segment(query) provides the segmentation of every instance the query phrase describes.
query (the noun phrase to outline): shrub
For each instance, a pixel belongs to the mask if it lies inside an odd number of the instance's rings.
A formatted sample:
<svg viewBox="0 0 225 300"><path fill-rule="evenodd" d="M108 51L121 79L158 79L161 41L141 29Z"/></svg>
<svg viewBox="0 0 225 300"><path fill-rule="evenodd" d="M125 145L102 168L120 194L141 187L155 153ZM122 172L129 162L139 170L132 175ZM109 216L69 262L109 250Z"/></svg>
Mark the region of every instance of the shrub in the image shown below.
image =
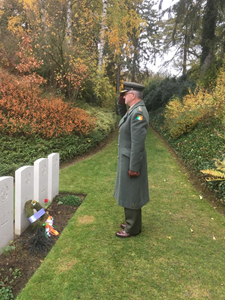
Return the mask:
<svg viewBox="0 0 225 300"><path fill-rule="evenodd" d="M53 97L46 99L40 97L41 92L39 86L46 81L35 72L44 63L35 57L31 44L31 38L25 34L19 44L19 49L16 53L16 57L15 72L17 76L9 74L7 71L0 70L0 131L12 135L32 135L36 134L47 138L69 135L73 133L77 135L88 135L95 125L95 118L79 108L75 108L71 105L62 101L62 99ZM78 82L78 77L69 78L73 81L73 89L76 79ZM69 72L67 76L72 76ZM78 64L81 68L82 63Z"/></svg>
<svg viewBox="0 0 225 300"><path fill-rule="evenodd" d="M28 241L27 242L27 246L29 250L29 253L33 255L38 255L46 253L51 248L54 243L54 240L53 240L46 238L44 229L42 227L38 227L34 235L30 237Z"/></svg>
<svg viewBox="0 0 225 300"><path fill-rule="evenodd" d="M56 152L60 154L60 163L64 162L74 158L75 157L86 153L95 147L108 136L110 132L114 130L116 122L116 117L114 113L105 112L96 108L91 108L89 114L96 115L97 120L95 129L90 132L87 136L74 134L57 137L53 137L49 139L36 135L26 136L8 136L8 134L0 133L1 154L0 159L0 176L13 175L15 170L24 165L32 165L37 158L48 156L51 152Z"/></svg>
<svg viewBox="0 0 225 300"><path fill-rule="evenodd" d="M206 180L209 181L225 181L225 159L224 159L221 161L217 159L214 159L215 163L215 165L216 169L211 169L201 170L202 173L206 176Z"/></svg>
<svg viewBox="0 0 225 300"><path fill-rule="evenodd" d="M115 125L117 120L116 113L107 111L108 110L101 109L87 105L85 106L85 110L96 117L96 121L95 132L100 131L105 133L108 135L111 131L115 129Z"/></svg>
<svg viewBox="0 0 225 300"><path fill-rule="evenodd" d="M214 116L218 118L223 121L225 119L224 114L225 116L225 63L218 76L216 81L216 85L212 92L206 92L201 88L197 87L193 93L189 89L189 94L183 97L182 104L179 100L177 96L171 101L167 104L165 114L166 124L170 133L173 138L177 138L183 134L189 132L202 120Z"/></svg>
<svg viewBox="0 0 225 300"><path fill-rule="evenodd" d="M63 204L73 206L79 206L81 204L81 200L80 197L76 196L77 195L73 195L67 194L69 195L63 196L59 195L54 198L58 201L59 204Z"/></svg>
<svg viewBox="0 0 225 300"><path fill-rule="evenodd" d="M193 91L196 87L196 82L190 79L189 80L186 76L182 76L178 78L166 78L162 80L158 78L157 78L150 82L149 86L146 87L144 91L143 98L144 101L148 110L148 111L155 110L166 105L173 96L175 96L181 99L187 94L188 94L188 90L189 90Z"/></svg>
<svg viewBox="0 0 225 300"><path fill-rule="evenodd" d="M83 134L88 135L95 125L95 118L80 108L74 108L69 104L58 98L44 99L40 98L40 92L36 89L28 89L24 87L19 78L11 75L4 71L0 70L0 82L1 86L0 95L0 131L12 135L32 135L36 134L45 138L58 137L74 133L77 135Z"/></svg>
<svg viewBox="0 0 225 300"><path fill-rule="evenodd" d="M86 80L85 85L85 86L80 94L82 100L89 104L93 106L97 106L108 110L109 111L115 111L116 101L116 94L115 90L111 84L110 83L108 77L104 76L104 74L96 74L94 70L90 78Z"/></svg>
<svg viewBox="0 0 225 300"><path fill-rule="evenodd" d="M162 106L161 97L162 96L161 93L162 92L160 88L160 81L159 79L155 79L144 89L143 98L143 99L146 105L147 110L149 111L154 110Z"/></svg>
<svg viewBox="0 0 225 300"><path fill-rule="evenodd" d="M213 93L212 93L214 101L214 105L215 115L223 121L224 119L225 121L225 61L224 59L224 64L220 71L216 81L216 85L214 89L213 88Z"/></svg>
<svg viewBox="0 0 225 300"><path fill-rule="evenodd" d="M223 64L223 60L222 57L218 59L218 56L215 61L215 57L209 67L207 69L205 73L204 71L202 75L201 73L201 77L199 83L201 86L202 87L211 91L216 85L217 83L217 78L221 68ZM197 73L198 74L197 77L199 77L199 69Z"/></svg>
<svg viewBox="0 0 225 300"><path fill-rule="evenodd" d="M189 91L190 93L184 97L182 102L176 97L167 104L165 112L165 124L167 127L171 136L174 138L178 138L185 133L190 132L201 120L209 118L214 115L215 111L214 110L213 99L211 95L206 93L201 89L196 89L193 93Z"/></svg>
<svg viewBox="0 0 225 300"><path fill-rule="evenodd" d="M213 160L215 164L214 167L214 168L207 169L205 170L201 170L201 173L203 173L205 177L206 181L210 182L214 182L216 183L219 194L222 195L222 203L223 201L225 205L225 158L221 159L214 158ZM218 131L216 135L224 140L225 138L225 134L220 134Z"/></svg>

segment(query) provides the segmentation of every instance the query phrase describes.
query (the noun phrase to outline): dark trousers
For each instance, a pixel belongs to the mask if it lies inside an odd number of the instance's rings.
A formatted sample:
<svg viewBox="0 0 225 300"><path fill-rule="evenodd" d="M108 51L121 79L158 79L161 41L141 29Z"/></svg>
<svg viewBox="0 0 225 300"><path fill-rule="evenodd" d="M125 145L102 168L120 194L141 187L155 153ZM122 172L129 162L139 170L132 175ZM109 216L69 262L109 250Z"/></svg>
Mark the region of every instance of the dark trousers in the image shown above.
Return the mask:
<svg viewBox="0 0 225 300"><path fill-rule="evenodd" d="M134 209L132 209L124 208L125 218L126 224L125 231L130 234L132 235L136 235L140 233L142 228L142 215L141 208L136 210Z"/></svg>

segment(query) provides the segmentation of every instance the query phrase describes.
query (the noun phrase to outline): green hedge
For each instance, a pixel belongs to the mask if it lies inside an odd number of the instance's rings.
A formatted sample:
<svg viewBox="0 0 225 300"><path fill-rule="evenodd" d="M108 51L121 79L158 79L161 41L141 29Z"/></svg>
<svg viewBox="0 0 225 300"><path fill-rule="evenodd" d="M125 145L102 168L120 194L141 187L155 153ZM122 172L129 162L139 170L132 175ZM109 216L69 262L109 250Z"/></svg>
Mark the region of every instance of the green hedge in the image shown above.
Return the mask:
<svg viewBox="0 0 225 300"><path fill-rule="evenodd" d="M196 86L196 82L193 80L187 78L187 76L182 76L178 78L173 77L173 78L167 77L169 78L161 79L157 78L152 80L148 86L144 89L143 98L144 101L146 105L148 111L153 111L161 107L164 107L168 102L174 95L178 96L181 100L188 92L189 87L193 92L195 90Z"/></svg>
<svg viewBox="0 0 225 300"><path fill-rule="evenodd" d="M94 132L87 136L79 136L72 134L71 135L59 138L44 139L39 136L34 136L26 137L22 136L18 137L11 137L0 133L1 156L0 157L0 176L14 176L14 172L20 167L27 165L33 165L34 161L40 158L45 157L54 152L59 153L60 155L60 162L65 162L79 155L83 155L98 145L102 141L114 130L116 122L115 114L107 112L101 112L101 122L98 122Z"/></svg>

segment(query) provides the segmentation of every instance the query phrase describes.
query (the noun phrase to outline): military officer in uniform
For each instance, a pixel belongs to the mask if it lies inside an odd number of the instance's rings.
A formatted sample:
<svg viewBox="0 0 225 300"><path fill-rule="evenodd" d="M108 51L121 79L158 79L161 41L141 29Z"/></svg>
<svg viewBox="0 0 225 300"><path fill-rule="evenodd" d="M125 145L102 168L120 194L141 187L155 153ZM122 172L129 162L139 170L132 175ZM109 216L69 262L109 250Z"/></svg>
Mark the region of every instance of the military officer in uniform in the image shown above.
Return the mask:
<svg viewBox="0 0 225 300"><path fill-rule="evenodd" d="M147 169L147 159L145 147L145 140L149 124L149 115L142 98L142 92L145 86L131 82L124 82L124 90L122 91L118 100L118 110L121 116L119 124L118 153L118 164L114 196L117 200L118 205L124 207L125 223L120 224L122 230L117 232L115 236L122 238L126 238L137 235L142 231L142 213L141 209L149 200L148 178ZM127 105L129 109L127 112Z"/></svg>

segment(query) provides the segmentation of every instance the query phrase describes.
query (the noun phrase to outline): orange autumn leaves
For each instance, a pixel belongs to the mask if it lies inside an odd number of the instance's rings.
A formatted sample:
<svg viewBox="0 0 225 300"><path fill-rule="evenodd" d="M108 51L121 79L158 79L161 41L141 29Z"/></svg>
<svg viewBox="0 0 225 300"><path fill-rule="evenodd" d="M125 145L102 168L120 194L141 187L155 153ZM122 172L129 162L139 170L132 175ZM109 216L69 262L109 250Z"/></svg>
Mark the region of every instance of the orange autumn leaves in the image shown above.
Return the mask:
<svg viewBox="0 0 225 300"><path fill-rule="evenodd" d="M38 86L46 81L35 72L43 62L37 60L34 55L30 43L30 38L25 35L20 46L20 51L17 52L18 62L15 68L16 75L10 74L8 71L0 69L0 132L12 135L39 135L45 138L58 137L72 134L81 135L88 135L95 125L95 118L82 109L73 107L71 104L64 102L61 98L52 97L47 99L41 97L41 90Z"/></svg>
<svg viewBox="0 0 225 300"><path fill-rule="evenodd" d="M78 135L82 134L86 135L95 127L95 118L83 110L78 108L74 108L70 104L63 102L63 100L55 98L47 99L40 98L39 94L37 89L27 89L18 78L0 70L0 131L12 135L31 135L35 134L40 135L44 138L58 137L74 133Z"/></svg>

